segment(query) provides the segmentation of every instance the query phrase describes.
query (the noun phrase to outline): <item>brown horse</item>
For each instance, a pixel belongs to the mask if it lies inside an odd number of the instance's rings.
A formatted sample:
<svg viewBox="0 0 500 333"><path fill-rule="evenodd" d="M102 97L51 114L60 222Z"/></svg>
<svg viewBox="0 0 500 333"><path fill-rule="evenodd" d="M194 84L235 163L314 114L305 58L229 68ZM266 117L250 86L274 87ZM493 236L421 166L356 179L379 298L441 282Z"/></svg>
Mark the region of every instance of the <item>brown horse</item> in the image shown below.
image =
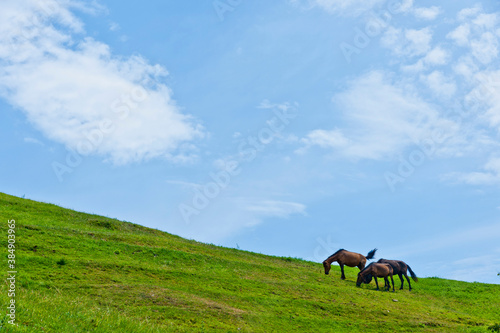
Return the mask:
<svg viewBox="0 0 500 333"><path fill-rule="evenodd" d="M359 272L356 284L358 287L363 283L369 284L373 276L375 278L375 282L377 287L376 290L379 290L378 282L376 277L383 277L385 282L384 288L385 286L388 292L390 288L390 283L388 277L390 276L392 283L393 292L395 291L394 286L393 273L393 269L391 265L384 263L372 263L366 267L366 268Z"/></svg>
<svg viewBox="0 0 500 333"><path fill-rule="evenodd" d="M374 258L375 252L378 250L376 249L371 250L366 257L361 254L353 252L348 251L344 249L340 249L323 261L324 270L326 275L328 275L331 268L331 264L335 261L339 263L341 270L341 279L344 280L345 278L344 269L344 265L351 267L357 267L361 270L365 267L366 261Z"/></svg>
<svg viewBox="0 0 500 333"><path fill-rule="evenodd" d="M405 262L398 260L393 260L381 259L376 262L381 263L385 263L390 265L393 269L393 273L394 275L398 275L401 281L401 285L400 290L404 289L403 288L404 280L402 276L404 275L409 285L409 290L411 291L412 289L411 285L410 280L407 275L407 271L408 269L412 278L415 282L418 282L418 279L416 275L412 270L409 265L408 266Z"/></svg>

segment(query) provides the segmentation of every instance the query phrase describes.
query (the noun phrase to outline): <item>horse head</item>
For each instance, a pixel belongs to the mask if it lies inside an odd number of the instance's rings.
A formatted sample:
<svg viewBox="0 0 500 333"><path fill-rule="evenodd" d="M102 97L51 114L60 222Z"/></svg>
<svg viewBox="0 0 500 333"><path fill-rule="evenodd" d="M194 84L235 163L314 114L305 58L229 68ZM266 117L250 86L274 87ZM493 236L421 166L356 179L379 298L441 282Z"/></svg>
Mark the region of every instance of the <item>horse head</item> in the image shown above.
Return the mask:
<svg viewBox="0 0 500 333"><path fill-rule="evenodd" d="M372 274L365 274L362 272L360 272L359 271L357 280L356 285L358 288L361 284L362 283L368 284L371 282L372 278Z"/></svg>
<svg viewBox="0 0 500 333"><path fill-rule="evenodd" d="M359 287L363 281L363 277L364 278L361 273L362 272L359 272L357 277L356 286Z"/></svg>
<svg viewBox="0 0 500 333"><path fill-rule="evenodd" d="M328 275L331 268L331 264L326 261L324 261L323 264L326 276L327 275Z"/></svg>

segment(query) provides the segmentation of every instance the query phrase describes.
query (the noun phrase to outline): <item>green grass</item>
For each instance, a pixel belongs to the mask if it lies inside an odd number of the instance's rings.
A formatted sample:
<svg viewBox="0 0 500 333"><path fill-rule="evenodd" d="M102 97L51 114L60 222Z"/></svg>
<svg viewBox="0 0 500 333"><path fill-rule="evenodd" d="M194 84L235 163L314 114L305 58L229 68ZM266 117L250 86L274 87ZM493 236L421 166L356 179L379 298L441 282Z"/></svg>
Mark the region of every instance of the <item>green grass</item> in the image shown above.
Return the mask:
<svg viewBox="0 0 500 333"><path fill-rule="evenodd" d="M294 258L274 257L187 240L167 233L130 223L73 211L52 205L0 194L0 245L4 260L1 265L7 277L7 220L16 219L16 327L10 325L5 315L9 300L7 283L0 284L0 298L3 309L0 318L0 332L358 332L498 332L500 320L500 285L470 283L434 278L421 278L411 293L407 290L392 292L375 291L374 283L357 288L355 284L358 268L346 268L346 281L341 281L338 267L334 266L329 276L324 275L322 265Z"/></svg>

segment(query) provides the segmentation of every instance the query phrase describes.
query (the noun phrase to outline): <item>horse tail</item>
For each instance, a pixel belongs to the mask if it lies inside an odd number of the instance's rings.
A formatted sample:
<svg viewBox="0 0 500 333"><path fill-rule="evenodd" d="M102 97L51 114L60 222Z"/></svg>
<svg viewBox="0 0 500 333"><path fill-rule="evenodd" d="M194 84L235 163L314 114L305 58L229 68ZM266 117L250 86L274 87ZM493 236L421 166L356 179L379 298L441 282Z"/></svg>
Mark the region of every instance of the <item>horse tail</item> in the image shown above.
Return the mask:
<svg viewBox="0 0 500 333"><path fill-rule="evenodd" d="M373 259L376 251L378 250L376 248L372 250L367 254L366 259L369 260Z"/></svg>
<svg viewBox="0 0 500 333"><path fill-rule="evenodd" d="M410 267L408 264L407 267L413 280L416 282L418 282L418 278L411 268Z"/></svg>

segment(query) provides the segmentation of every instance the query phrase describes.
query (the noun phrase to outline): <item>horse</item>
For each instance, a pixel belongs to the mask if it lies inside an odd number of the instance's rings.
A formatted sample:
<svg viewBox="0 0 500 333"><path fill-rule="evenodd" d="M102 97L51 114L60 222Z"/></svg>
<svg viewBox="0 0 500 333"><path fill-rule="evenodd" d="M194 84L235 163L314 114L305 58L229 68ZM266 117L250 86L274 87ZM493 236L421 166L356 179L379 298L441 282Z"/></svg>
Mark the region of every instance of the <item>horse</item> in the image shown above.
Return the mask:
<svg viewBox="0 0 500 333"><path fill-rule="evenodd" d="M331 268L331 264L336 261L339 263L341 270L341 279L345 281L344 265L351 267L357 267L361 270L365 267L366 261L374 258L375 252L378 250L375 248L368 253L366 257L361 254L353 252L348 251L344 249L340 249L323 261L324 270L326 275L328 275Z"/></svg>
<svg viewBox="0 0 500 333"><path fill-rule="evenodd" d="M372 263L358 273L358 277L357 279L356 286L359 287L363 283L369 284L373 276L375 278L375 282L377 287L376 290L379 290L378 282L376 277L383 277L385 282L384 288L385 286L388 292L390 288L390 283L388 277L390 276L392 283L393 292L395 291L394 286L393 273L393 269L390 264L382 263Z"/></svg>
<svg viewBox="0 0 500 333"><path fill-rule="evenodd" d="M380 259L376 262L381 263L385 263L390 265L393 269L393 273L398 275L401 281L401 285L400 290L404 289L403 288L404 280L402 276L404 275L409 285L409 291L413 290L412 289L409 277L407 275L407 271L408 269L412 278L415 282L418 282L418 278L414 272L412 270L409 265L408 266L405 262L398 260L394 260Z"/></svg>

